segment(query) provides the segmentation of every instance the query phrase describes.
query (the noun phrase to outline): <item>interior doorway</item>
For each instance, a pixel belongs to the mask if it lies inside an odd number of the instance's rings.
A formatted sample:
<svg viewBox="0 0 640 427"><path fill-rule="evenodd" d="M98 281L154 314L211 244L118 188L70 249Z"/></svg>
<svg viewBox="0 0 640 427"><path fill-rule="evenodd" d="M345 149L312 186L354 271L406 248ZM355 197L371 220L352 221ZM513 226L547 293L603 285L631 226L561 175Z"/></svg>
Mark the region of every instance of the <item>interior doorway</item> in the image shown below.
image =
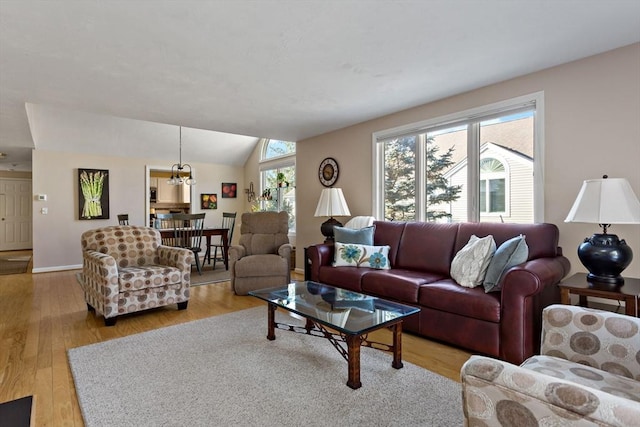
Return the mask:
<svg viewBox="0 0 640 427"><path fill-rule="evenodd" d="M32 249L32 214L33 210L32 197L32 183L31 179L9 178L0 178L0 251L15 250Z"/></svg>

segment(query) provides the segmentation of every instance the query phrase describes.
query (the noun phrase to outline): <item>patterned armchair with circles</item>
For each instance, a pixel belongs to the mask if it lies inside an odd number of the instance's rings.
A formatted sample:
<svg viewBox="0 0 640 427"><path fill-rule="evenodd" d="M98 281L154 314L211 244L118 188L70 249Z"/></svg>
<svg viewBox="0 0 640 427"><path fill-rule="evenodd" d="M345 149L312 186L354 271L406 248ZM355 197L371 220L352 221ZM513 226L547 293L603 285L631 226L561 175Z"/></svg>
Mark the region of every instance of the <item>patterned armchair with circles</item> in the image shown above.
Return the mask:
<svg viewBox="0 0 640 427"><path fill-rule="evenodd" d="M519 365L483 356L472 356L461 369L462 390L465 425L492 426L502 425L525 426L624 426L639 425L640 415L640 319L616 313L574 306L554 304L544 308L543 315L541 354L531 357Z"/></svg>
<svg viewBox="0 0 640 427"><path fill-rule="evenodd" d="M81 244L83 255L83 269L80 282L88 309L103 315L107 326L114 326L119 315L175 304L182 310L187 308L190 293L189 288L190 284L191 264L194 256L191 250L183 248L162 246L159 231L153 228L138 226L109 226L84 232L81 237Z"/></svg>
<svg viewBox="0 0 640 427"><path fill-rule="evenodd" d="M292 248L288 239L288 214L284 212L248 212L242 214L241 221L239 245L231 246L229 250L229 268L232 287L237 295L245 295L251 290L287 285L290 281L290 259Z"/></svg>

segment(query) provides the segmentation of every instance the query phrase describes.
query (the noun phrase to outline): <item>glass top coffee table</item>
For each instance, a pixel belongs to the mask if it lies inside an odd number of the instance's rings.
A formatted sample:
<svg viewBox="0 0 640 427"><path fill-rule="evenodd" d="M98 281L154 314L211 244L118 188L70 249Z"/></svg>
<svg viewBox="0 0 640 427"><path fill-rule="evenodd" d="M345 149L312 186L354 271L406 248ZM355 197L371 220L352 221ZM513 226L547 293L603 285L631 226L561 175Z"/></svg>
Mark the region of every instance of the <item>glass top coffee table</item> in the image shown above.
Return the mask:
<svg viewBox="0 0 640 427"><path fill-rule="evenodd" d="M360 349L362 345L393 353L392 367L398 369L402 368L401 351L402 323L404 318L419 312L418 308L310 281L292 282L289 286L252 291L248 294L268 302L268 328L267 339L275 340L275 328L327 338L348 362L348 386L354 389L361 387L360 374ZM275 322L275 311L277 307L302 316L306 321L304 326L289 325ZM383 328L391 328L394 343L388 344L370 341L367 338L368 333ZM345 350L343 342L348 346Z"/></svg>

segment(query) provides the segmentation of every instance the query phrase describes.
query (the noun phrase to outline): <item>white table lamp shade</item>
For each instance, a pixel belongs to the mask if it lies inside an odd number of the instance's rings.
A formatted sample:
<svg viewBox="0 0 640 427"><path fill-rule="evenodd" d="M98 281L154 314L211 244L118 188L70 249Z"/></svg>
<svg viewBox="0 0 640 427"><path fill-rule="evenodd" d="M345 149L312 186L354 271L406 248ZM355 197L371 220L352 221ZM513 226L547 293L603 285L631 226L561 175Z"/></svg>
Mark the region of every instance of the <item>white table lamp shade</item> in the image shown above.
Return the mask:
<svg viewBox="0 0 640 427"><path fill-rule="evenodd" d="M605 224L640 224L640 203L628 181L623 178L604 178L602 179L585 180L565 222L575 222Z"/></svg>
<svg viewBox="0 0 640 427"><path fill-rule="evenodd" d="M351 215L342 191L341 188L324 188L322 191L314 216L317 217L349 216Z"/></svg>

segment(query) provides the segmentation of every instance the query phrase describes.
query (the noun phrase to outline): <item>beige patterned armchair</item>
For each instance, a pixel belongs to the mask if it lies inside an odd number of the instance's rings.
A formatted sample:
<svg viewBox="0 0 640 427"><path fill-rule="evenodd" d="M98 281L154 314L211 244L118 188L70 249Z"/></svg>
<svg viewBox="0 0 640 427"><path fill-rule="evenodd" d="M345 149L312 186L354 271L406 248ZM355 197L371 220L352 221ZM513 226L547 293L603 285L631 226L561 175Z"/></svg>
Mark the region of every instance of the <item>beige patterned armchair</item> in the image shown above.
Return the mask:
<svg viewBox="0 0 640 427"><path fill-rule="evenodd" d="M138 226L109 226L84 232L81 237L81 243L83 254L83 271L79 279L88 308L103 315L107 326L114 325L119 315L177 303L179 309L186 309L190 295L189 288L193 252L188 249L162 246L159 230Z"/></svg>
<svg viewBox="0 0 640 427"><path fill-rule="evenodd" d="M284 212L256 212L242 214L239 245L229 247L229 266L231 283L235 293L239 295L245 295L250 291L258 289L280 286L284 286L290 282L290 259L292 248L288 239L288 214Z"/></svg>
<svg viewBox="0 0 640 427"><path fill-rule="evenodd" d="M640 319L615 313L564 305L552 305L544 309L541 355L529 358L519 366L486 357L472 356L461 369L465 426L471 426L556 426L625 426L640 425Z"/></svg>

